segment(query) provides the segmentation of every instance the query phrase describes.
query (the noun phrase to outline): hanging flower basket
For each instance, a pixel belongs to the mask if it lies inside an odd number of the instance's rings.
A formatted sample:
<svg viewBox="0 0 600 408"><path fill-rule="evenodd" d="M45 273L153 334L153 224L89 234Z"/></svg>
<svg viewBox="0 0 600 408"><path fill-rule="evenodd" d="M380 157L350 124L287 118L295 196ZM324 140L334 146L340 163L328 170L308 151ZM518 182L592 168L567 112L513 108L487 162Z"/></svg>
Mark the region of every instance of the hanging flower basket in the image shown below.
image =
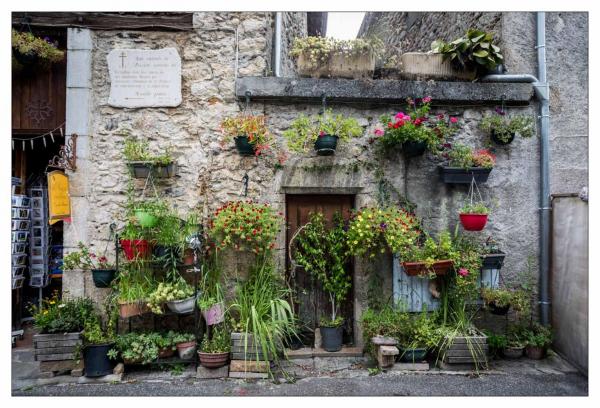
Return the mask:
<svg viewBox="0 0 600 408"><path fill-rule="evenodd" d="M506 141L499 138L496 134L494 130L493 129L490 133L490 137L493 142L499 145L509 145L515 138L515 133L511 133L509 137Z"/></svg>
<svg viewBox="0 0 600 408"><path fill-rule="evenodd" d="M461 213L459 215L461 223L464 229L468 231L479 231L483 230L486 224L487 224L488 216L487 214L469 214Z"/></svg>
<svg viewBox="0 0 600 408"><path fill-rule="evenodd" d="M95 287L100 288L108 288L111 284L115 277L116 273L116 269L93 269L92 274L93 280Z"/></svg>
<svg viewBox="0 0 600 408"><path fill-rule="evenodd" d="M254 156L255 154L255 150L254 146L250 143L247 136L238 136L234 138L235 144L237 150L240 155L250 156Z"/></svg>
<svg viewBox="0 0 600 408"><path fill-rule="evenodd" d="M147 240L135 240L121 239L120 244L124 252L126 257L129 261L137 259L148 259L151 253L149 244Z"/></svg>
<svg viewBox="0 0 600 408"><path fill-rule="evenodd" d="M427 145L426 142L421 142L409 141L402 144L402 151L406 157L417 157L423 155L427 149Z"/></svg>
<svg viewBox="0 0 600 408"><path fill-rule="evenodd" d="M425 262L402 262L402 265L406 274L409 276L424 276L428 275L430 271L433 271L436 275L440 276L445 275L452 269L453 265L453 260L440 260L433 263L429 269Z"/></svg>
<svg viewBox="0 0 600 408"><path fill-rule="evenodd" d="M170 178L175 176L176 172L176 167L175 163L170 163L165 165L161 164L156 164L151 162L139 161L132 161L127 163L130 173L132 177L137 178L144 179L148 178L150 174L157 178Z"/></svg>
<svg viewBox="0 0 600 408"><path fill-rule="evenodd" d="M314 144L314 147L318 155L324 156L333 155L336 149L338 140L338 136L334 135L325 134L323 135L319 135L317 139Z"/></svg>
<svg viewBox="0 0 600 408"><path fill-rule="evenodd" d="M492 170L491 168L470 167L466 169L464 168L441 166L439 168L442 181L449 184L468 184L472 182L473 177L477 183L482 183L486 182Z"/></svg>
<svg viewBox="0 0 600 408"><path fill-rule="evenodd" d="M503 316L507 314L509 310L511 305L510 304L500 307L493 303L488 304L488 305L490 312L491 313L495 315Z"/></svg>

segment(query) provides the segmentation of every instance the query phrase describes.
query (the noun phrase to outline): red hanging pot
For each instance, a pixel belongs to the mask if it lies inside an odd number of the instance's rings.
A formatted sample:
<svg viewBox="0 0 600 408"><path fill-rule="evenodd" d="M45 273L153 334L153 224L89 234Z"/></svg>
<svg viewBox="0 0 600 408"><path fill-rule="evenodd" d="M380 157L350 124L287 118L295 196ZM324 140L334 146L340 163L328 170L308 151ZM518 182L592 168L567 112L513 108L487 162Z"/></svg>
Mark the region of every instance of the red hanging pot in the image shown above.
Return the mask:
<svg viewBox="0 0 600 408"><path fill-rule="evenodd" d="M149 258L150 254L150 248L149 244L147 240L131 240L121 239L120 243L127 260L133 260L137 258L145 259Z"/></svg>
<svg viewBox="0 0 600 408"><path fill-rule="evenodd" d="M488 214L465 214L461 213L459 215L461 223L464 229L468 231L479 231L483 230L487 222L488 218Z"/></svg>

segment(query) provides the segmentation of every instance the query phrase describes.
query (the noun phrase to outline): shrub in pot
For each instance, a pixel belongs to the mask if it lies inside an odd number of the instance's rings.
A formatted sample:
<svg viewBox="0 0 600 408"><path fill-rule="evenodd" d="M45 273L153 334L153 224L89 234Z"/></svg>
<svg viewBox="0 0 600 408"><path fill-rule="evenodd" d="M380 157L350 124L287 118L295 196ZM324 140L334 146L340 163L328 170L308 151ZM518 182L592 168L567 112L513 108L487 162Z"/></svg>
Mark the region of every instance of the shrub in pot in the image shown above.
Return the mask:
<svg viewBox="0 0 600 408"><path fill-rule="evenodd" d="M441 53L445 60L449 60L456 69L467 71L475 70L478 76L486 74L490 71L495 70L499 64L502 64L504 60L500 48L494 42L494 37L492 33L488 33L477 29L469 28L464 36L447 43L441 40L437 40L433 42L431 47L433 52Z"/></svg>
<svg viewBox="0 0 600 408"><path fill-rule="evenodd" d="M115 342L114 352L111 353L111 358L116 359L119 355L125 364L148 364L157 360L159 356L160 350L157 340L157 333L142 333L130 332L116 337Z"/></svg>
<svg viewBox="0 0 600 408"><path fill-rule="evenodd" d="M90 251L89 247L80 242L78 244L79 250L68 253L63 258L62 270L75 270L80 269L84 271L91 270L94 284L97 288L106 288L110 286L116 275L116 270L113 264L109 263L105 255L99 256Z"/></svg>
<svg viewBox="0 0 600 408"><path fill-rule="evenodd" d="M231 342L230 333L222 327L218 327L213 330L211 339L206 333L198 352L199 360L201 365L208 368L218 368L227 364L229 360L229 353L231 349Z"/></svg>
<svg viewBox="0 0 600 408"><path fill-rule="evenodd" d="M424 361L428 351L438 346L438 340L436 330L438 325L432 316L424 309L421 313L411 316L408 322L407 329L403 333L399 340L400 351L399 360L403 362L411 363Z"/></svg>
<svg viewBox="0 0 600 408"><path fill-rule="evenodd" d="M465 205L461 208L459 212L459 216L461 223L463 227L466 231L481 231L485 226L487 222L488 218L489 209L481 202L475 202L473 203L469 203Z"/></svg>
<svg viewBox="0 0 600 408"><path fill-rule="evenodd" d="M192 358L196 352L197 346L195 335L192 333L180 333L174 337L174 340L178 354L179 358L184 360L188 360Z"/></svg>
<svg viewBox="0 0 600 408"><path fill-rule="evenodd" d="M400 343L408 343L406 339L408 334L408 329L410 325L410 314L402 308L394 305L384 304L379 307L369 307L361 316L361 324L363 332L363 337L370 339L379 336L393 338ZM368 342L365 346L365 351L369 353L373 359L377 360L376 350L373 346L372 342Z"/></svg>
<svg viewBox="0 0 600 408"><path fill-rule="evenodd" d="M150 154L149 143L146 139L139 140L128 135L129 131L124 131L127 137L125 141L123 153L125 157L130 173L135 178L146 178L151 175L157 178L167 178L174 177L176 172L176 167L172 156L170 147L165 149L164 153L157 155Z"/></svg>
<svg viewBox="0 0 600 408"><path fill-rule="evenodd" d="M482 183L487 181L488 177L495 164L496 158L490 151L486 149L474 150L467 146L460 144L451 144L447 143L443 145L443 149L439 156L447 163L440 166L440 172L443 182L448 183L470 184L474 178L476 183Z"/></svg>
<svg viewBox="0 0 600 408"><path fill-rule="evenodd" d="M393 115L385 114L380 117L380 127L375 129L374 136L371 140L379 151L385 153L401 149L405 157L414 157L422 155L427 150L436 153L447 138L456 132L460 126L456 117L450 117L443 114L431 115L431 96L417 99L407 98L406 113L400 111Z"/></svg>
<svg viewBox="0 0 600 408"><path fill-rule="evenodd" d="M171 330L170 331L161 333L153 333L153 340L159 350L158 354L158 358L170 358L175 354L176 350L176 345L174 340L177 333Z"/></svg>
<svg viewBox="0 0 600 408"><path fill-rule="evenodd" d="M495 334L488 331L484 331L487 337L487 343L489 347L489 351L490 357L497 358L501 357L504 349L506 349L508 345L508 340L506 335L502 334Z"/></svg>
<svg viewBox="0 0 600 408"><path fill-rule="evenodd" d="M317 155L334 155L338 142L348 142L353 138L360 137L363 133L363 129L355 118L345 116L340 114L334 115L331 109L327 109L321 114L308 117L302 114L292 122L289 128L282 133L287 142L288 149L298 153L307 153L312 147L316 151Z"/></svg>
<svg viewBox="0 0 600 408"><path fill-rule="evenodd" d="M58 42L51 41L48 37L42 38L34 36L31 32L22 32L12 29L11 40L13 63L12 62L13 70L18 70L23 67L36 66L47 69L53 64L64 60L64 51L58 48Z"/></svg>
<svg viewBox="0 0 600 408"><path fill-rule="evenodd" d="M322 347L327 351L337 351L341 349L342 343L342 326L344 319L338 315L340 303L344 301L352 285L352 278L346 268L348 257L348 249L344 227L344 221L340 213L335 213L333 221L333 227L327 230L323 214L316 212L311 215L309 223L304 225L297 236L296 251L294 255L295 262L316 278L321 284L324 290L328 295L331 309L329 318L322 319L320 324L322 341Z"/></svg>
<svg viewBox="0 0 600 408"><path fill-rule="evenodd" d="M195 291L194 287L188 284L182 277L173 282L160 282L154 291L149 294L147 306L154 314L162 314L165 303L171 312L179 314L185 314L193 311L195 302Z"/></svg>
<svg viewBox="0 0 600 408"><path fill-rule="evenodd" d="M506 116L504 111L498 109L495 114L484 116L479 125L480 129L488 133L492 141L500 145L507 145L511 143L517 134L524 138L531 138L535 133L535 124L531 116L521 115Z"/></svg>

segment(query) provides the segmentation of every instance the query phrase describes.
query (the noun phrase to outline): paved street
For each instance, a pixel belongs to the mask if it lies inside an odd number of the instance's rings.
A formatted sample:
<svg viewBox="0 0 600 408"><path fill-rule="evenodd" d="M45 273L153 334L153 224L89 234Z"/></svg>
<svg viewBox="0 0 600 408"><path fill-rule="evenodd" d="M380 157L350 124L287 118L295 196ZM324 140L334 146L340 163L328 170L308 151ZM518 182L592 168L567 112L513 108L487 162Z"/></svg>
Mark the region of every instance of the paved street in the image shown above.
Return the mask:
<svg viewBox="0 0 600 408"><path fill-rule="evenodd" d="M453 374L413 374L385 373L374 376L364 376L348 378L319 377L302 379L292 384L274 384L268 381L218 380L190 380L122 383L118 384L91 384L87 385L69 384L35 387L19 391L12 391L14 396L466 396L586 396L589 390L586 377L574 373L560 374L527 374L523 375L485 374L475 377Z"/></svg>

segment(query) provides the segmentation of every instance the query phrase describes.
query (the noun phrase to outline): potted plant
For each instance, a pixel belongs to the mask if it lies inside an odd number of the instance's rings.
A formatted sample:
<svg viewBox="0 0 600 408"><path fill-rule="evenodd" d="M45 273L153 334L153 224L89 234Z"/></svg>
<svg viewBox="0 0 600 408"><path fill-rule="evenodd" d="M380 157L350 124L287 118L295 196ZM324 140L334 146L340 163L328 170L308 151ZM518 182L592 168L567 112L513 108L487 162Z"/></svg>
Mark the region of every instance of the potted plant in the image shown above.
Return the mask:
<svg viewBox="0 0 600 408"><path fill-rule="evenodd" d="M320 282L324 291L328 293L331 308L331 312L328 318L321 318L320 327L323 349L330 352L339 351L342 346L343 324L345 319L338 315L340 303L344 301L352 285L352 278L346 270L347 258L347 244L345 235L343 219L339 213L334 214L333 226L330 230L326 229L323 213L313 213L308 224L304 225L302 230L297 236L297 249L295 255L295 261Z"/></svg>
<svg viewBox="0 0 600 408"><path fill-rule="evenodd" d="M437 241L430 236L427 236L422 246L416 242L411 246L406 248L404 252L401 252L403 269L408 276L417 276L431 278L447 274L455 265L454 259L458 256L453 246L452 239L448 231L444 231L440 233Z"/></svg>
<svg viewBox="0 0 600 408"><path fill-rule="evenodd" d="M482 287L481 292L481 296L486 306L489 308L491 313L497 315L506 315L510 308L513 297L513 292L505 289L497 289L486 287Z"/></svg>
<svg viewBox="0 0 600 408"><path fill-rule="evenodd" d="M142 364L148 364L157 360L159 356L159 347L157 343L157 337L156 333L141 333L132 332L115 337L115 348L110 353L110 358L115 359L120 355L125 365Z"/></svg>
<svg viewBox="0 0 600 408"><path fill-rule="evenodd" d="M461 223L463 227L466 231L480 231L484 228L487 223L489 210L482 202L474 202L465 204L459 211L459 216Z"/></svg>
<svg viewBox="0 0 600 408"><path fill-rule="evenodd" d="M552 331L550 327L539 324L533 324L527 331L525 337L525 352L528 358L538 360L544 358L547 350L553 340Z"/></svg>
<svg viewBox="0 0 600 408"><path fill-rule="evenodd" d="M155 333L154 341L158 348L158 359L164 359L169 358L174 356L176 350L176 346L174 342L175 335L177 334L171 330L165 333Z"/></svg>
<svg viewBox="0 0 600 408"><path fill-rule="evenodd" d="M431 96L415 99L407 98L407 113L399 112L394 115L385 114L380 117L381 128L375 128L373 141L382 152L393 151L400 148L406 157L416 157L421 155L427 150L437 152L445 139L456 132L459 127L458 118L446 116L444 114L430 115Z"/></svg>
<svg viewBox="0 0 600 408"><path fill-rule="evenodd" d="M362 313L360 322L363 330L363 337L367 339L371 339L378 337L392 338L396 340L398 344L410 344L408 339L410 323L410 313L397 306L386 303L378 307L370 307ZM365 349L375 360L377 359L376 350L372 342L367 342Z"/></svg>
<svg viewBox="0 0 600 408"><path fill-rule="evenodd" d="M143 271L138 270L137 265L129 264L124 264L121 268L119 275L116 280L117 284L117 301L119 308L119 315L123 319L144 314L150 311L147 306L146 298L151 291L152 283L143 276Z"/></svg>
<svg viewBox="0 0 600 408"><path fill-rule="evenodd" d="M325 77L358 79L365 78L372 78L375 67L375 59L383 52L383 42L377 38L360 38L349 40L340 40L332 38L316 36L296 37L289 55L295 58L298 72L300 76L305 77L321 78Z"/></svg>
<svg viewBox="0 0 600 408"><path fill-rule="evenodd" d="M495 114L484 116L479 125L480 129L488 133L492 141L500 145L507 145L511 143L517 134L525 138L531 138L535 133L535 124L531 116L521 115L506 116L504 111L497 109Z"/></svg>
<svg viewBox="0 0 600 408"><path fill-rule="evenodd" d="M176 170L176 166L172 156L170 147L165 149L164 153L157 155L152 155L149 150L149 142L146 140L139 140L129 135L125 141L123 153L125 157L131 175L135 178L146 178L151 175L157 178L170 178L175 176Z"/></svg>
<svg viewBox="0 0 600 408"><path fill-rule="evenodd" d="M401 348L399 358L401 362L411 363L424 361L428 351L437 346L438 340L436 331L437 325L434 319L425 310L419 314L409 319L407 331L402 337L400 347Z"/></svg>
<svg viewBox="0 0 600 408"><path fill-rule="evenodd" d="M489 349L490 357L497 358L501 357L503 352L508 346L508 339L506 335L502 334L495 334L488 331L484 331L487 337L487 341Z"/></svg>
<svg viewBox="0 0 600 408"><path fill-rule="evenodd" d="M140 226L136 224L130 219L123 230L120 236L120 246L128 261L141 260L148 259L151 255L151 245L145 237L148 232L143 230Z"/></svg>
<svg viewBox="0 0 600 408"><path fill-rule="evenodd" d="M240 155L260 156L264 151L269 149L270 145L273 141L266 124L266 116L242 113L236 116L228 117L223 120L220 125L220 129L224 137L221 144L229 143L233 138L237 150Z"/></svg>
<svg viewBox="0 0 600 408"><path fill-rule="evenodd" d="M85 321L83 333L84 345L83 351L85 374L88 377L97 377L112 374L113 368L110 359L110 351L114 345L114 320L109 316L106 327L103 327L100 316L96 315Z"/></svg>
<svg viewBox="0 0 600 408"><path fill-rule="evenodd" d="M195 335L192 333L180 333L175 336L173 341L175 342L179 358L183 360L188 360L192 358L196 352L197 344Z"/></svg>
<svg viewBox="0 0 600 408"><path fill-rule="evenodd" d="M486 149L474 150L465 145L457 144L453 145L446 143L440 156L447 161L447 165L443 165L439 167L443 183L462 184L470 184L474 179L476 183L482 183L488 180L489 175L495 164L496 158L493 154Z"/></svg>
<svg viewBox="0 0 600 408"><path fill-rule="evenodd" d="M60 268L63 270L73 270L80 269L84 271L91 270L94 285L99 288L105 288L110 287L116 275L116 270L113 264L109 263L105 255L98 256L94 253L89 251L89 247L85 246L81 241L78 245L79 250L71 252L63 257L63 263Z"/></svg>
<svg viewBox="0 0 600 408"><path fill-rule="evenodd" d="M513 324L508 327L506 339L507 339L507 343L502 352L505 357L511 359L517 359L522 357L524 353L526 340L525 339L527 332L527 328L519 323Z"/></svg>
<svg viewBox="0 0 600 408"><path fill-rule="evenodd" d="M207 333L200 345L200 349L198 352L199 360L201 365L208 368L218 368L227 364L229 360L229 354L231 347L230 333L226 331L223 327L214 329L210 339Z"/></svg>
<svg viewBox="0 0 600 408"><path fill-rule="evenodd" d="M133 206L133 210L134 216L139 226L143 228L152 228L156 226L161 218L169 212L167 205L163 200L156 199L154 200L147 200L135 203Z"/></svg>
<svg viewBox="0 0 600 408"><path fill-rule="evenodd" d="M43 68L47 68L54 64L64 60L64 51L58 49L58 43L51 41L49 37L40 38L35 36L30 32L19 32L12 28L12 34L11 38L13 62L13 69L17 69L21 66L30 66L35 65Z"/></svg>
<svg viewBox="0 0 600 408"><path fill-rule="evenodd" d="M348 250L351 255L373 258L378 254L384 253L387 249L395 254L404 251L416 242L420 235L420 224L415 215L399 207L390 206L385 208L373 207L364 207L352 213L349 223L346 239Z"/></svg>
<svg viewBox="0 0 600 408"><path fill-rule="evenodd" d="M312 146L318 155L333 155L337 147L338 141L348 142L353 138L359 137L363 134L363 129L355 118L350 117L346 117L340 114L334 115L331 109L327 109L322 114L314 116L308 117L302 114L292 122L289 128L282 133L286 140L289 150L300 153L307 153Z"/></svg>
<svg viewBox="0 0 600 408"><path fill-rule="evenodd" d="M155 314L163 314L163 305L166 304L170 311L177 314L185 314L190 313L194 310L195 298L195 292L194 287L188 284L182 277L173 282L160 282L154 291L149 294L147 306Z"/></svg>
<svg viewBox="0 0 600 408"><path fill-rule="evenodd" d="M217 297L208 296L204 296L198 299L199 307L207 325L210 326L218 324L224 321L225 309L224 303L222 299Z"/></svg>
<svg viewBox="0 0 600 408"><path fill-rule="evenodd" d="M398 60L399 72L401 79L414 80L448 80L457 79L470 81L474 79L476 75L475 69L457 69L442 53L426 52L413 52L403 53Z"/></svg>
<svg viewBox="0 0 600 408"><path fill-rule="evenodd" d="M437 40L433 42L431 47L433 52L442 54L445 61L448 59L455 68L464 71L475 71L478 76L486 74L497 69L498 65L503 64L503 58L500 48L494 42L493 34L472 28L467 30L465 35L448 43L441 40Z"/></svg>

